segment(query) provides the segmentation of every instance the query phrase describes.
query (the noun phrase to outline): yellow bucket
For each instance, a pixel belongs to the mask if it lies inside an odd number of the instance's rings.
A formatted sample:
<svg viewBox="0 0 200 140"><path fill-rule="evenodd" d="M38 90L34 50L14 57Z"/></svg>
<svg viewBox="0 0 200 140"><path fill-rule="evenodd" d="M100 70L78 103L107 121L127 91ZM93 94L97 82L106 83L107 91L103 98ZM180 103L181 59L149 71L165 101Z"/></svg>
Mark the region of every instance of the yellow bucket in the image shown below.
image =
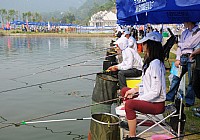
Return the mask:
<svg viewBox="0 0 200 140"><path fill-rule="evenodd" d="M139 86L139 84L141 81L141 77L136 77L138 78L127 78L126 81L127 87L131 88L135 88L135 87Z"/></svg>

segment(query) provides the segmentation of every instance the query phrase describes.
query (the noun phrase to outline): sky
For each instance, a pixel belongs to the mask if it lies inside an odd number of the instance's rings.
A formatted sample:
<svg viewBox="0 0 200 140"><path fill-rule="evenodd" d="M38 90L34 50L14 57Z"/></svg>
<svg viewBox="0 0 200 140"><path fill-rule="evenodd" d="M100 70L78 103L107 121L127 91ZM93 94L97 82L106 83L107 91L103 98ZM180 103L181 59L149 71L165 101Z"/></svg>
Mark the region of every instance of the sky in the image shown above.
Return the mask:
<svg viewBox="0 0 200 140"><path fill-rule="evenodd" d="M77 8L83 4L86 0L0 0L0 9L6 9L8 10L13 9L22 12L29 12L27 11L36 12L46 12L63 11L67 11L69 7L73 7Z"/></svg>

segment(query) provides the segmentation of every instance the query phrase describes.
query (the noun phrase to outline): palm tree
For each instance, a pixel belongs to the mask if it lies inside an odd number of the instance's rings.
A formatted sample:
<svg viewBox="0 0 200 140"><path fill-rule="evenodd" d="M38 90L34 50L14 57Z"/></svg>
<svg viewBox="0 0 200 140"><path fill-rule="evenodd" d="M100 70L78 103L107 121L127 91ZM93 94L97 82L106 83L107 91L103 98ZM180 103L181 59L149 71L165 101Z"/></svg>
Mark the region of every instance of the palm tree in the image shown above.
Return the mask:
<svg viewBox="0 0 200 140"><path fill-rule="evenodd" d="M0 13L2 25L2 28L4 28L4 24L5 16L7 13L6 9L0 9Z"/></svg>
<svg viewBox="0 0 200 140"><path fill-rule="evenodd" d="M35 14L35 21L37 22L41 21L41 16L37 11Z"/></svg>
<svg viewBox="0 0 200 140"><path fill-rule="evenodd" d="M22 17L23 21L26 21L27 17L27 13L22 13Z"/></svg>
<svg viewBox="0 0 200 140"><path fill-rule="evenodd" d="M15 20L19 20L19 11L15 11L15 15L13 16L15 16Z"/></svg>
<svg viewBox="0 0 200 140"><path fill-rule="evenodd" d="M10 21L10 18L13 22L14 21L15 11L16 10L10 9L12 10L8 10L8 16L9 14L8 18L9 17L8 21Z"/></svg>
<svg viewBox="0 0 200 140"><path fill-rule="evenodd" d="M29 10L29 12L27 12L28 21L31 21L32 19L31 20L32 16L32 14Z"/></svg>

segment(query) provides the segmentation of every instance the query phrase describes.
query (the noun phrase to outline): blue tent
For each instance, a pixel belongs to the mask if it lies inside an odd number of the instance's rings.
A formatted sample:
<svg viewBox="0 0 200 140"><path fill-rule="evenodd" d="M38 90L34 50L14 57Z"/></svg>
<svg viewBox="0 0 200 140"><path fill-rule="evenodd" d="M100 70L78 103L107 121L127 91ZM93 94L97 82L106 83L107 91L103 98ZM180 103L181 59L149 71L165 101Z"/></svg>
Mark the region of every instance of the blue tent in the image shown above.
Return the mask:
<svg viewBox="0 0 200 140"><path fill-rule="evenodd" d="M19 25L26 24L26 22L22 21L12 21L11 24Z"/></svg>
<svg viewBox="0 0 200 140"><path fill-rule="evenodd" d="M200 20L200 0L116 0L117 16L118 21L117 22L118 24L125 25L143 24L147 23L158 24L164 23L162 24L175 23L181 23L189 21L195 22L199 22Z"/></svg>

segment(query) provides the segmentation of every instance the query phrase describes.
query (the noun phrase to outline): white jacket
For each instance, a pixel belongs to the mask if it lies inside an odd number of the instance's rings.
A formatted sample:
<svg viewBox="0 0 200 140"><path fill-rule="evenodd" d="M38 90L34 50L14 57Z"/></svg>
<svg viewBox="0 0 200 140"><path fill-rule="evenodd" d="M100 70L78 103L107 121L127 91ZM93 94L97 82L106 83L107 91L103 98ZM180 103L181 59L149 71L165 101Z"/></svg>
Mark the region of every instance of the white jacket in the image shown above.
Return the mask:
<svg viewBox="0 0 200 140"><path fill-rule="evenodd" d="M139 88L139 95L136 99L152 102L162 102L166 100L166 88L165 73L165 69L164 65L160 60L156 59L152 61L146 71L144 75L143 73L142 79L142 83L143 87L141 85Z"/></svg>
<svg viewBox="0 0 200 140"><path fill-rule="evenodd" d="M122 63L121 63L117 65L119 70L127 70L133 68L135 68L139 70L142 70L143 63L142 59L138 53L132 48L127 47L126 49L122 51L122 56L123 60Z"/></svg>

